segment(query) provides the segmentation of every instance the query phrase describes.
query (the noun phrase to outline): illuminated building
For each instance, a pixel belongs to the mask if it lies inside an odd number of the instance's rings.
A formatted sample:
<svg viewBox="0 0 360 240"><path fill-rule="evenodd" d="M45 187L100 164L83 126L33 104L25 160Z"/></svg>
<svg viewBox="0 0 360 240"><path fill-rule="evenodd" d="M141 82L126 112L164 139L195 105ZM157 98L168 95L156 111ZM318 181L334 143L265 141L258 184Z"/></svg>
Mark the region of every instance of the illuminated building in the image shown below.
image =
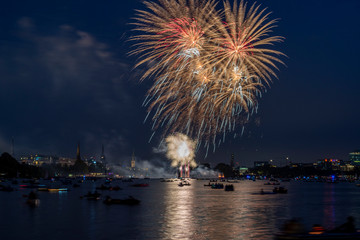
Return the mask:
<svg viewBox="0 0 360 240"><path fill-rule="evenodd" d="M265 167L270 166L269 162L265 161L254 161L254 167Z"/></svg>
<svg viewBox="0 0 360 240"><path fill-rule="evenodd" d="M21 163L28 164L26 165L40 166L44 164L55 164L58 160L59 158L55 156L43 155L39 154L35 154L35 155L22 156L20 159Z"/></svg>
<svg viewBox="0 0 360 240"><path fill-rule="evenodd" d="M327 159L322 159L318 160L317 165L316 163L317 168L324 170L340 170L340 166L343 165L342 162L342 160L337 159L325 158Z"/></svg>
<svg viewBox="0 0 360 240"><path fill-rule="evenodd" d="M245 174L248 170L248 168L244 166L240 167L239 168L239 174L241 175Z"/></svg>
<svg viewBox="0 0 360 240"><path fill-rule="evenodd" d="M59 157L58 162L57 160L57 164L60 164L62 166L71 166L75 164L76 159L64 157Z"/></svg>
<svg viewBox="0 0 360 240"><path fill-rule="evenodd" d="M135 169L135 156L133 151L131 162L131 168L134 169Z"/></svg>
<svg viewBox="0 0 360 240"><path fill-rule="evenodd" d="M352 165L356 166L360 166L360 150L356 150L356 151L349 153L349 160L350 160Z"/></svg>
<svg viewBox="0 0 360 240"><path fill-rule="evenodd" d="M354 171L354 167L355 169L354 165L353 165L349 162L345 163L343 163L345 164L340 166L340 170L346 172Z"/></svg>

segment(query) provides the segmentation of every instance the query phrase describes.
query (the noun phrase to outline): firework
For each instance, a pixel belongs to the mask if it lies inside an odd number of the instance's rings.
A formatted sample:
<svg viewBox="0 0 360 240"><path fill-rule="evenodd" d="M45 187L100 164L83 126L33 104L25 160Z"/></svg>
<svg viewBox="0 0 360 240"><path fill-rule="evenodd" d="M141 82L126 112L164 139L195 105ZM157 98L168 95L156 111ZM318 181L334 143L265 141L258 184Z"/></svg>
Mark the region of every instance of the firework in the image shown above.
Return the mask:
<svg viewBox="0 0 360 240"><path fill-rule="evenodd" d="M207 149L211 143L214 147L225 140L225 135L230 132L234 132L237 125L242 125L248 121L250 115L257 111L259 98L264 90L270 83L272 77L276 77L275 71L277 63L282 63L277 56L284 55L268 46L281 41L282 37L269 35L275 26L276 20L269 20L269 14L255 5L248 8L246 3L242 2L238 5L236 0L232 7L228 1L224 2L224 9L217 12L215 1L191 0L159 0L159 3L144 1L149 11L138 11L135 24L135 30L143 32L131 39L137 41L136 49L130 53L141 55L136 67L146 63L149 67L141 79L150 77L155 80L143 104L148 107L148 117L152 112L153 129L164 128L164 136L169 133L181 132L196 139L198 146L203 140ZM217 140L220 135L224 136Z"/></svg>
<svg viewBox="0 0 360 240"><path fill-rule="evenodd" d="M182 170L185 169L185 176L188 177L190 176L190 167L196 167L196 163L194 160L195 154L195 150L196 142L192 140L184 134L178 133L169 136L165 139L167 148L166 156L172 161L171 165L174 167L180 167L181 176L182 178Z"/></svg>

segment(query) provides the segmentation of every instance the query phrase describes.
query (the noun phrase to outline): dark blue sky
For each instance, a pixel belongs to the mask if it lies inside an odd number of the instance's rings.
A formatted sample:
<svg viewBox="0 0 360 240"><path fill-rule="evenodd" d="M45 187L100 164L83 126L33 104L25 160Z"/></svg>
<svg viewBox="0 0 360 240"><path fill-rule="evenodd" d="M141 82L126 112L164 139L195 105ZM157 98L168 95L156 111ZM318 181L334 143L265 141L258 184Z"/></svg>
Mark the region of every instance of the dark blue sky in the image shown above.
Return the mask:
<svg viewBox="0 0 360 240"><path fill-rule="evenodd" d="M0 112L0 152L10 151L11 137L15 139L16 155L39 153L75 157L77 140L81 142L83 155L99 157L103 143L108 159L114 162L128 162L133 150L140 159L150 160L161 157L151 150L159 144L158 136L148 143L151 134L149 122L143 124L147 109L141 107L146 91L151 85L151 80L139 83L142 69L132 70L136 58L127 56L131 44L127 40L132 35L130 23L136 9L144 8L141 2L133 0L115 1L63 1L20 1L3 3L0 13ZM235 139L230 138L204 160L204 152L199 150L196 161L216 163L229 161L231 153L235 152L235 160L242 165L252 165L253 161L273 160L277 163L284 163L286 155L294 162L312 162L319 158L331 157L347 160L349 152L360 148L359 103L360 75L359 45L360 33L360 0L337 1L333 0L302 1L296 0L257 1L272 12L272 17L281 19L274 33L285 37L285 42L275 46L289 57L283 59L287 66L280 66L278 77L261 99L258 113L246 128L243 136Z"/></svg>

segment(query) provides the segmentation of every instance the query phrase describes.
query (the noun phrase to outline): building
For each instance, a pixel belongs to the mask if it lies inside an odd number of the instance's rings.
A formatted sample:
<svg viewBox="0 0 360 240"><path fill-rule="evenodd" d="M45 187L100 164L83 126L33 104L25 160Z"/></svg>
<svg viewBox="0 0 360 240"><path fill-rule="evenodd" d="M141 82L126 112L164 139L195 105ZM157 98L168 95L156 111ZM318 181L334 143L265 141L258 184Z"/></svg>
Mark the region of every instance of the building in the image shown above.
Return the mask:
<svg viewBox="0 0 360 240"><path fill-rule="evenodd" d="M37 154L33 155L23 156L19 159L21 163L35 166L40 166L44 164L55 164L58 162L59 158L55 156Z"/></svg>
<svg viewBox="0 0 360 240"><path fill-rule="evenodd" d="M325 158L327 159L322 159L318 160L316 164L313 164L317 167L316 168L324 170L340 170L340 166L344 164L343 163L342 160L329 158Z"/></svg>
<svg viewBox="0 0 360 240"><path fill-rule="evenodd" d="M131 162L131 168L134 169L135 169L135 156L133 151Z"/></svg>
<svg viewBox="0 0 360 240"><path fill-rule="evenodd" d="M234 168L234 153L232 153L231 156L230 163L230 167Z"/></svg>
<svg viewBox="0 0 360 240"><path fill-rule="evenodd" d="M80 161L81 160L80 151L80 142L78 142L77 149L76 160Z"/></svg>
<svg viewBox="0 0 360 240"><path fill-rule="evenodd" d="M350 153L349 154L349 159L352 165L356 166L360 166L360 150L355 150L357 151L354 151Z"/></svg>
<svg viewBox="0 0 360 240"><path fill-rule="evenodd" d="M104 152L104 145L102 145L102 152L100 158L101 164L102 162L105 166L106 164L106 158Z"/></svg>
<svg viewBox="0 0 360 240"><path fill-rule="evenodd" d="M349 172L354 171L355 168L354 165L351 164L351 161L345 161L347 162L342 162L344 163L340 166L340 170L345 172Z"/></svg>
<svg viewBox="0 0 360 240"><path fill-rule="evenodd" d="M269 162L267 161L254 161L254 167L266 167L270 166Z"/></svg>
<svg viewBox="0 0 360 240"><path fill-rule="evenodd" d="M62 166L71 166L75 164L76 160L76 159L64 157L59 157L57 164L60 164Z"/></svg>

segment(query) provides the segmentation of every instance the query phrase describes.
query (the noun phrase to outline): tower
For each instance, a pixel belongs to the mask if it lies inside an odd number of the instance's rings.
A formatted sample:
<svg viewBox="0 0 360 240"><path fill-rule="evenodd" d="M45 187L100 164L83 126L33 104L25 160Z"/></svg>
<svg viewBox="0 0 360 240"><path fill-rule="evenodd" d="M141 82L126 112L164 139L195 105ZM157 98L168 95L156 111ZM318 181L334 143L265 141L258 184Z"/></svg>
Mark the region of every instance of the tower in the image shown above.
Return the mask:
<svg viewBox="0 0 360 240"><path fill-rule="evenodd" d="M104 146L102 143L102 151L100 159L103 164L105 164L106 160L104 153Z"/></svg>
<svg viewBox="0 0 360 240"><path fill-rule="evenodd" d="M234 153L231 154L230 167L234 168Z"/></svg>
<svg viewBox="0 0 360 240"><path fill-rule="evenodd" d="M135 168L135 156L133 151L131 162L131 168Z"/></svg>
<svg viewBox="0 0 360 240"><path fill-rule="evenodd" d="M77 148L77 152L76 159L77 161L81 160L80 151L80 142L78 142Z"/></svg>

